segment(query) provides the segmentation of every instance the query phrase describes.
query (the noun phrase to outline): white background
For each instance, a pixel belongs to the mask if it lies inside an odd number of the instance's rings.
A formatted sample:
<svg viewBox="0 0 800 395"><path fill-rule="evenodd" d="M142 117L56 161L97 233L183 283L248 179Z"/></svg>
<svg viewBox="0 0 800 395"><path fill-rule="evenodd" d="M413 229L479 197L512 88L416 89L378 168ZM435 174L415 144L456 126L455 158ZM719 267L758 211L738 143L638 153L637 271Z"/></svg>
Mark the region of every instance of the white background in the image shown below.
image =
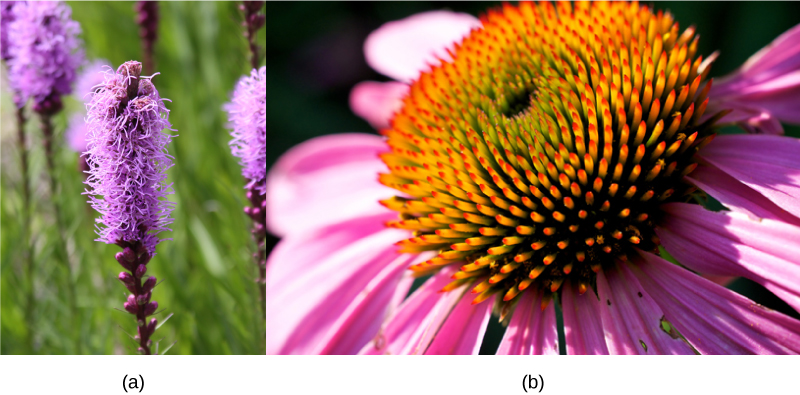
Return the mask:
<svg viewBox="0 0 800 395"><path fill-rule="evenodd" d="M122 383L125 375L143 375L145 383L143 394L400 394L406 395L431 394L524 394L522 383L526 373L544 377L543 394L771 394L800 394L800 357L789 356L499 356L483 356L161 356L150 358L143 356L0 356L0 394L124 394Z"/></svg>

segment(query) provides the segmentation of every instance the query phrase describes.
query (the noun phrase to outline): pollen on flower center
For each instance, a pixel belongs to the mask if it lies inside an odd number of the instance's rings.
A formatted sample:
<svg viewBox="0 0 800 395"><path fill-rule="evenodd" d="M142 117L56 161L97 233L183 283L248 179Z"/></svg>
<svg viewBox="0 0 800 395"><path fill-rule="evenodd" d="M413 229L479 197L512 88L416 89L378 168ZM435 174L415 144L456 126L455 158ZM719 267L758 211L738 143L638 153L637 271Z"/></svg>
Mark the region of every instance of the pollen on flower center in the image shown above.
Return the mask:
<svg viewBox="0 0 800 395"><path fill-rule="evenodd" d="M710 82L701 87L709 68L695 55L698 40L692 27L681 32L669 13L654 13L645 6L617 2L582 4L556 3L506 5L482 18L483 28L472 32L452 53L453 62L444 62L415 81L391 127L383 132L392 151L381 156L391 172L379 176L382 183L403 193L381 203L401 215L387 226L412 230L414 236L399 243L402 252L440 251L437 257L411 267L422 276L452 264L462 265L445 291L472 282L476 304L501 291L507 303L532 286L554 294L567 279L585 293L602 267L636 248L655 251L659 242L653 230L662 202L682 198L693 189L681 179L696 167L692 155L714 136L709 130L713 120L697 125L707 105Z"/></svg>

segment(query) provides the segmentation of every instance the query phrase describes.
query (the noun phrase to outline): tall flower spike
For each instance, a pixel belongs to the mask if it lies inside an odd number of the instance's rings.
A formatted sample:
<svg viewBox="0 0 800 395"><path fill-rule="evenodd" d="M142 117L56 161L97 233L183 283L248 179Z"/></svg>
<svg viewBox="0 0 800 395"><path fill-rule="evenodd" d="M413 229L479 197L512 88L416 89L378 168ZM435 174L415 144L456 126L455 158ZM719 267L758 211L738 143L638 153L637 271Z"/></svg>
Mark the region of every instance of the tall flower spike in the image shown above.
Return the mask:
<svg viewBox="0 0 800 395"><path fill-rule="evenodd" d="M252 70L250 76L243 76L238 82L232 96L232 101L224 106L229 115L229 120L233 127L231 134L233 138L230 144L233 155L240 159L240 163L243 167L242 174L249 181L246 187L248 188L247 196L252 205L244 210L254 221L254 226L252 231L257 243L258 249L254 256L259 269L259 277L258 281L262 287L262 302L266 263L265 241L266 235L266 202L265 198L266 188L266 87L265 83L266 67L262 67L258 70Z"/></svg>
<svg viewBox="0 0 800 395"><path fill-rule="evenodd" d="M258 66L260 58L259 53L260 51L255 38L256 33L260 28L264 26L266 19L264 14L260 12L265 3L264 1L243 1L239 8L244 14L244 20L241 25L245 27L244 34L248 41L248 45L251 55L251 67L255 69Z"/></svg>
<svg viewBox="0 0 800 395"><path fill-rule="evenodd" d="M142 46L144 61L144 68L147 74L152 73L155 67L153 56L153 47L157 37L157 33L159 18L159 9L157 1L137 1L134 8L137 13L136 21L140 28L140 35L142 42Z"/></svg>
<svg viewBox="0 0 800 395"><path fill-rule="evenodd" d="M166 148L173 136L163 133L164 129L172 130L168 121L169 112L149 77L141 77L141 62L129 61L120 66L115 73L110 67L106 72L103 86L96 91L87 105L88 143L86 155L93 165L87 180L91 204L102 215L98 220L98 241L121 246L124 250L116 255L116 260L128 271L120 274L119 278L131 293L125 305L125 310L137 316L140 353L151 354L150 339L156 324L156 319L146 320L157 309L157 303L150 301L155 278L145 279L146 266L155 252L156 245L161 241L156 237L159 232L168 230L173 203L164 199L166 195L173 193L171 184L166 183L166 170L173 165Z"/></svg>
<svg viewBox="0 0 800 395"><path fill-rule="evenodd" d="M14 19L8 26L8 43L14 43L8 46L8 54L2 54L12 59L9 63L9 82L16 93L15 100L18 107L22 107L29 98L34 100L34 110L41 113L54 113L61 109L60 96L70 94L76 75L76 69L82 63L84 56L78 36L81 30L79 24L71 19L71 9L62 2L17 2L13 8Z"/></svg>

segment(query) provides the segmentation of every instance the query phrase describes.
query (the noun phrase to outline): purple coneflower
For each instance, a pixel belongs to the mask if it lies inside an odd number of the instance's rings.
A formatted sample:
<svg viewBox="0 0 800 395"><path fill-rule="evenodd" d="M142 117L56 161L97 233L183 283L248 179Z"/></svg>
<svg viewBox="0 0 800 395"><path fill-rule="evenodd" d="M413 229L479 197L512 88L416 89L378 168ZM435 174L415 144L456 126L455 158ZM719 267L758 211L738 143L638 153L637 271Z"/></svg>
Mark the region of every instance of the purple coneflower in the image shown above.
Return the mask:
<svg viewBox="0 0 800 395"><path fill-rule="evenodd" d="M172 130L168 121L169 111L149 77L141 77L141 62L129 61L122 64L115 73L110 67L105 74L104 85L93 93L87 105L88 142L86 155L93 165L87 180L91 204L102 215L97 220L99 241L120 246L124 250L116 254L116 259L128 271L120 273L119 278L131 293L124 308L137 318L140 353L151 354L150 339L157 322L156 318L145 320L157 310L158 303L151 300L152 290L156 283L156 277L145 278L146 265L155 254L156 245L161 241L157 236L159 232L169 230L170 216L174 204L165 199L166 195L173 193L171 184L166 183L166 170L173 165L166 148L173 136L163 133L164 129Z"/></svg>
<svg viewBox="0 0 800 395"><path fill-rule="evenodd" d="M244 210L253 220L254 224L252 232L255 238L258 250L254 255L259 269L259 276L258 281L262 287L262 302L263 300L263 289L266 261L265 245L266 231L265 207L266 179L266 67L262 67L258 70L252 69L250 76L244 76L239 80L233 93L231 102L225 105L233 131L231 133L233 138L230 144L233 155L239 159L242 166L242 175L248 180L247 189L247 197L252 205Z"/></svg>
<svg viewBox="0 0 800 395"><path fill-rule="evenodd" d="M411 83L402 105L379 137L351 134L320 137L298 146L281 158L268 177L269 228L284 238L270 255L267 276L268 353L476 354L493 313L508 324L498 354L558 353L555 304L562 308L567 353L572 354L681 354L800 353L800 321L763 307L697 274L744 276L761 284L800 311L800 140L768 135L714 135L715 121L729 114L723 111L701 119L707 107L727 108L733 91L716 99L707 76L710 64L696 54L698 41L693 27L681 32L670 14L625 2L576 4L511 4L489 12L465 39L447 50L448 58L413 76L404 63L384 62L382 72ZM740 72L736 89L746 93L751 69L775 79L794 71L798 45L792 54L765 52ZM798 96L775 98L764 85L763 95L748 99L770 117L783 118ZM731 210L715 213L691 202L704 191ZM370 50L408 60L412 51L388 40L394 54L377 41ZM430 277L406 299L413 275ZM405 34L402 21L392 26L393 35ZM364 201L382 196L382 207ZM665 261L665 250L683 265ZM447 24L433 20L430 29Z"/></svg>

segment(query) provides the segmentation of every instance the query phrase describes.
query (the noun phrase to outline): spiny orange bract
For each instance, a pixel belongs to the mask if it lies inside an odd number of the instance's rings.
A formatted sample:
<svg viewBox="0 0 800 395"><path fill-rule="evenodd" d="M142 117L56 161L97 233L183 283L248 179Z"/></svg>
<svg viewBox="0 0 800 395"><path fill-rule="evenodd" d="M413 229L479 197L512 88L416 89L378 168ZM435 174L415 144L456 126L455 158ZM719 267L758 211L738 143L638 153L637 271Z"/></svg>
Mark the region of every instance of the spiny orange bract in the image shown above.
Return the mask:
<svg viewBox="0 0 800 395"><path fill-rule="evenodd" d="M411 267L420 275L431 274L446 265L462 264L445 291L473 282L476 304L501 291L507 303L533 284L547 294L557 292L567 279L583 294L605 264L624 258L633 247L656 251L659 242L654 232L660 204L686 195L693 189L681 179L694 169L693 154L714 136L708 130L713 121L697 124L706 107L710 81L701 88L709 68L696 53L698 40L692 27L681 32L669 13L655 12L634 2L574 4L559 2L555 6L550 3L507 5L482 17L483 28L474 30L451 53L453 60L433 67L413 83L402 108L384 134L392 151L381 156L391 172L380 175L380 182L403 193L381 203L401 215L387 226L412 230L414 236L398 243L402 252L440 251L437 257Z"/></svg>

